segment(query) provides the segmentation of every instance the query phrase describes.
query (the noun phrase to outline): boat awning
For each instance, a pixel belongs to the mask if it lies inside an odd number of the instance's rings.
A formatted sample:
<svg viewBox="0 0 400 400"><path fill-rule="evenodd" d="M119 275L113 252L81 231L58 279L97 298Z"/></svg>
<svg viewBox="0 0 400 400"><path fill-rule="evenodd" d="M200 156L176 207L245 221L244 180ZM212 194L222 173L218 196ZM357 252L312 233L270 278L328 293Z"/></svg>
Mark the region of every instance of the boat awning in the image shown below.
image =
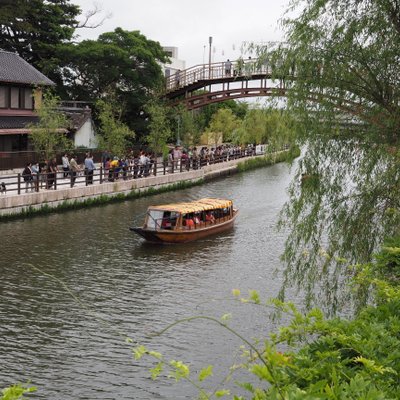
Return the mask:
<svg viewBox="0 0 400 400"><path fill-rule="evenodd" d="M157 210L172 211L181 213L185 214L223 208L228 208L232 206L232 202L231 200L211 198L204 198L199 200L191 202L179 203L163 205L154 206L150 206L149 209L153 210Z"/></svg>

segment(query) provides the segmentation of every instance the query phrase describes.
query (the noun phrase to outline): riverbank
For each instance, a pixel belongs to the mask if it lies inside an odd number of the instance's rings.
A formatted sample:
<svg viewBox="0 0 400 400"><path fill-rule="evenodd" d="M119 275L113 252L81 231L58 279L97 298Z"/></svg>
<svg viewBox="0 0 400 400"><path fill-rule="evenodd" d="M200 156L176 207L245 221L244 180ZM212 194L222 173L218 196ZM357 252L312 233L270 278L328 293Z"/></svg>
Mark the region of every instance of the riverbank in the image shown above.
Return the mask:
<svg viewBox="0 0 400 400"><path fill-rule="evenodd" d="M286 161L293 158L293 153L290 149L272 154L257 156L247 160L239 159L231 160L224 163L219 163L205 166L200 169L180 173L146 177L142 179L126 180L81 187L65 188L57 190L34 192L10 196L0 196L0 221L37 215L53 212L57 212L97 205L141 197L172 190L176 190L202 184L203 182L250 169L258 168L275 163Z"/></svg>

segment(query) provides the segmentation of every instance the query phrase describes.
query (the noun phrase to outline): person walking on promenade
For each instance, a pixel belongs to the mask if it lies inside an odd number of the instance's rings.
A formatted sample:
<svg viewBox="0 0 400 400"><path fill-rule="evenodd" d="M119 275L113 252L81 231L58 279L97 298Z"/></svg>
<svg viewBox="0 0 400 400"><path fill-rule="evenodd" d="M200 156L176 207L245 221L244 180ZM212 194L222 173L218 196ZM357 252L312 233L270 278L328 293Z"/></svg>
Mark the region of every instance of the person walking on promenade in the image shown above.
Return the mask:
<svg viewBox="0 0 400 400"><path fill-rule="evenodd" d="M68 154L66 152L62 157L62 167L64 172L63 175L64 178L67 178L70 170L70 162L68 158Z"/></svg>
<svg viewBox="0 0 400 400"><path fill-rule="evenodd" d="M182 155L181 150L180 151L179 146L175 146L174 150L173 148L173 152L174 170L177 171L178 171L179 163L180 160Z"/></svg>
<svg viewBox="0 0 400 400"><path fill-rule="evenodd" d="M144 175L146 163L146 156L144 151L142 151L140 152L139 161L139 176L137 177L141 178Z"/></svg>
<svg viewBox="0 0 400 400"><path fill-rule="evenodd" d="M188 154L187 154L186 150L183 150L182 152L181 161L182 167L185 167L186 171L189 171L190 167L190 163Z"/></svg>
<svg viewBox="0 0 400 400"><path fill-rule="evenodd" d="M48 162L47 167L47 189L50 190L54 183L56 178L56 174L58 171L56 160L55 156L53 159Z"/></svg>
<svg viewBox="0 0 400 400"><path fill-rule="evenodd" d="M70 163L71 177L71 187L73 187L75 183L77 174L80 170L80 168L78 164L74 155L71 155Z"/></svg>
<svg viewBox="0 0 400 400"><path fill-rule="evenodd" d="M85 170L86 180L87 185L92 184L93 184L93 177L94 171L96 168L93 161L93 156L89 153L87 153L87 155L84 161Z"/></svg>
<svg viewBox="0 0 400 400"><path fill-rule="evenodd" d="M168 155L168 165L169 167L168 172L173 173L174 171L174 154L173 149L170 149Z"/></svg>
<svg viewBox="0 0 400 400"><path fill-rule="evenodd" d="M39 164L40 163L37 162L33 163L31 168L32 172L33 180L35 188L35 191L39 192L39 179L40 169Z"/></svg>
<svg viewBox="0 0 400 400"><path fill-rule="evenodd" d="M113 181L113 173L111 165L111 158L109 157L107 157L105 162L104 165L104 175L105 179L109 181Z"/></svg>
<svg viewBox="0 0 400 400"><path fill-rule="evenodd" d="M110 170L112 173L112 177L111 181L118 180L119 176L120 166L120 162L118 157L114 157L112 161L110 163Z"/></svg>
<svg viewBox="0 0 400 400"><path fill-rule="evenodd" d="M29 163L27 163L25 168L22 173L23 178L25 182L25 191L27 194L28 190L28 187L30 187L30 191L34 191L33 180L31 165L30 161Z"/></svg>
<svg viewBox="0 0 400 400"><path fill-rule="evenodd" d="M148 177L150 174L150 160L149 153L147 152L145 153L144 170L144 177Z"/></svg>

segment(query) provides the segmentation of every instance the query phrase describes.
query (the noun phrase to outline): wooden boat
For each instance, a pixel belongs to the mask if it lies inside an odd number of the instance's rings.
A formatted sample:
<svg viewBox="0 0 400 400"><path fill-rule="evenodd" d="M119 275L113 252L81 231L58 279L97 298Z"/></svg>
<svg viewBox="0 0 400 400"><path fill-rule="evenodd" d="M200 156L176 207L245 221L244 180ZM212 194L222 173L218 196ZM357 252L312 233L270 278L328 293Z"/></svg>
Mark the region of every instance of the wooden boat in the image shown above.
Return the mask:
<svg viewBox="0 0 400 400"><path fill-rule="evenodd" d="M229 229L233 226L235 219L238 214L238 209L234 208L231 200L211 198L204 198L196 201L154 206L150 206L147 211L143 227L131 227L130 229L143 237L150 242L159 243L183 243L207 237L210 235L222 232Z"/></svg>

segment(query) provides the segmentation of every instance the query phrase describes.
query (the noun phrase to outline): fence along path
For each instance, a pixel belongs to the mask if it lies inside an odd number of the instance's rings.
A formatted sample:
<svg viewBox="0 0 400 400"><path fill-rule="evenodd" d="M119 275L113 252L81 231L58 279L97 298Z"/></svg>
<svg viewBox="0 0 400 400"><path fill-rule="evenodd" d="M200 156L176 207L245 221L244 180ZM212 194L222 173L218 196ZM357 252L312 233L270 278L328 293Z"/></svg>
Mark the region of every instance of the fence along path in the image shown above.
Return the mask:
<svg viewBox="0 0 400 400"><path fill-rule="evenodd" d="M256 152L255 147L248 147L245 149L236 150L213 157L212 159L199 157L195 159L191 158L176 160L172 163L155 160L146 165L140 165L136 163L113 170L106 170L100 163L90 176L83 168L75 176L70 172L64 172L60 167L58 172L54 174L46 173L40 173L36 175L32 175L32 180L25 181L22 172L17 174L4 175L0 176L0 195L18 195L31 192L36 192L62 189L114 182L119 180L142 179L152 176L180 173L201 168L207 165L226 162L230 160L255 156Z"/></svg>

